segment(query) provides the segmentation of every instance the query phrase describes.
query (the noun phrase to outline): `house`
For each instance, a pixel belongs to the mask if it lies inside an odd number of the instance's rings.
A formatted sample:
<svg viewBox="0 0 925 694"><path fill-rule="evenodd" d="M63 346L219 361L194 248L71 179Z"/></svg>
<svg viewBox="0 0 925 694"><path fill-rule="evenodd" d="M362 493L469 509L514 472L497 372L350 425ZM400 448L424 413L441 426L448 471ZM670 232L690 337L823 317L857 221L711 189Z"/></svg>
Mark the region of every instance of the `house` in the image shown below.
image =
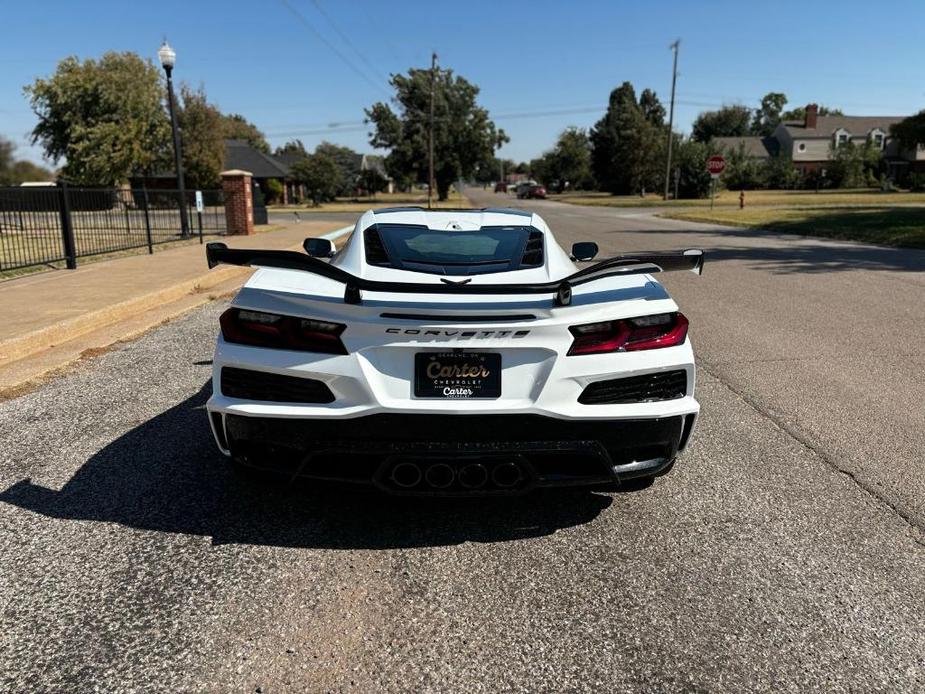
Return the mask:
<svg viewBox="0 0 925 694"><path fill-rule="evenodd" d="M359 166L360 171L374 170L387 182L385 192L390 193L395 192L394 180L388 173L385 166L385 157L380 155L362 154Z"/></svg>
<svg viewBox="0 0 925 694"><path fill-rule="evenodd" d="M817 104L808 104L805 110L805 118L801 121L783 121L777 127L773 136L780 148L780 152L789 158L801 173L823 170L832 157L832 150L849 142L860 145L870 142L880 149L888 168L888 174L892 179L902 175L907 171L925 171L925 149L921 146L914 150L902 148L897 140L890 136L890 127L903 120L905 116L820 116Z"/></svg>
<svg viewBox="0 0 925 694"><path fill-rule="evenodd" d="M236 169L251 172L253 180L263 192L267 193L267 180L276 178L283 186L281 204L287 204L294 185L292 181L290 167L279 158L262 152L243 140L236 140L230 139L225 141L225 152L224 169Z"/></svg>
<svg viewBox="0 0 925 694"><path fill-rule="evenodd" d="M746 155L750 158L761 160L766 160L777 155L779 149L777 140L772 137L748 136L730 136L728 137L714 137L712 142L716 149L727 154L737 151L740 147L744 147Z"/></svg>

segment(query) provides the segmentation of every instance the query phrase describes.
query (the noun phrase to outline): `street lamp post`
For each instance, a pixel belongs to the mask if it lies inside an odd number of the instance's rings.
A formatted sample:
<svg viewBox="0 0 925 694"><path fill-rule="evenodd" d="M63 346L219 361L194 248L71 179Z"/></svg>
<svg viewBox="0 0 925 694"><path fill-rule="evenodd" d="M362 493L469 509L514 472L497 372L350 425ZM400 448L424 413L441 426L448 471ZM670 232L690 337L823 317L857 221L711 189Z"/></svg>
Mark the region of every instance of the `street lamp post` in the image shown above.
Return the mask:
<svg viewBox="0 0 925 694"><path fill-rule="evenodd" d="M172 79L172 72L176 56L175 52L165 39L158 51L158 56L165 72L167 81L168 101L174 147L175 167L177 177L179 208L181 220L181 238L190 238L189 225L187 215L181 145L175 111L175 100Z"/></svg>

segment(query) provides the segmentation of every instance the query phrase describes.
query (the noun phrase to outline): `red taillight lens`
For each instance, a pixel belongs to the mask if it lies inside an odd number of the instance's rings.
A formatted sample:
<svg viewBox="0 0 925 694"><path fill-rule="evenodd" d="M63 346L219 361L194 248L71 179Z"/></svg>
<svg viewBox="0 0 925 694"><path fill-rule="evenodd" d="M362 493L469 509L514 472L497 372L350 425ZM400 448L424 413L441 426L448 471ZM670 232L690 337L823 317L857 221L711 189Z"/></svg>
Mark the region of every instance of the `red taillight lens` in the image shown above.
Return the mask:
<svg viewBox="0 0 925 694"><path fill-rule="evenodd" d="M653 349L680 345L685 341L688 330L688 320L682 313L667 313L622 320L610 321L574 326L569 329L575 338L567 355L598 354L619 351L635 351Z"/></svg>
<svg viewBox="0 0 925 694"><path fill-rule="evenodd" d="M348 354L339 336L347 327L342 324L235 308L224 311L220 318L222 334L226 342L262 347L333 354Z"/></svg>

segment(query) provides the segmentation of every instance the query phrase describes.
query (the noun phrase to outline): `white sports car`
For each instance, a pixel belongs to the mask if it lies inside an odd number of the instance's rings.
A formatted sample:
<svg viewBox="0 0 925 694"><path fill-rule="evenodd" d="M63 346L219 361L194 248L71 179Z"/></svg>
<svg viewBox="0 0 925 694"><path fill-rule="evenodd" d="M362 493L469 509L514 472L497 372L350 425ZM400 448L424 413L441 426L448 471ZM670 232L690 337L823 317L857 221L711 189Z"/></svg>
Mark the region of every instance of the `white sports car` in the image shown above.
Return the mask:
<svg viewBox="0 0 925 694"><path fill-rule="evenodd" d="M665 473L688 443L700 407L694 398L695 366L686 319L653 274L667 270L702 271L703 251L623 256L577 268L598 253L596 243L577 243L567 255L539 215L512 209L438 210L395 208L365 212L339 252L327 239L306 239L304 252L233 249L211 242L206 251L210 267L220 263L259 267L223 314L214 360L213 394L206 405L217 446L237 463L309 478L374 485L393 493L461 495L521 493L538 487L615 484Z"/></svg>

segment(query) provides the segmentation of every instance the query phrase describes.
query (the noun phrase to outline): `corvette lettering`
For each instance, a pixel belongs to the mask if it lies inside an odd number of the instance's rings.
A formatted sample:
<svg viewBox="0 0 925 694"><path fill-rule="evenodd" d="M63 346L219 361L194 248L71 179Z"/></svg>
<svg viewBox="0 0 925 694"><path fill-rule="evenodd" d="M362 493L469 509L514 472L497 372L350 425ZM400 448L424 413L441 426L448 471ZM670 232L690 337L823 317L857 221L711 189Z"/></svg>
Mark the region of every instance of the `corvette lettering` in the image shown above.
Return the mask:
<svg viewBox="0 0 925 694"><path fill-rule="evenodd" d="M514 338L522 338L529 334L530 330L519 330L515 331L505 330L481 330L477 331L467 330L452 330L418 329L387 328L385 333L394 334L399 334L413 336L447 338L474 338L478 339L511 337Z"/></svg>

